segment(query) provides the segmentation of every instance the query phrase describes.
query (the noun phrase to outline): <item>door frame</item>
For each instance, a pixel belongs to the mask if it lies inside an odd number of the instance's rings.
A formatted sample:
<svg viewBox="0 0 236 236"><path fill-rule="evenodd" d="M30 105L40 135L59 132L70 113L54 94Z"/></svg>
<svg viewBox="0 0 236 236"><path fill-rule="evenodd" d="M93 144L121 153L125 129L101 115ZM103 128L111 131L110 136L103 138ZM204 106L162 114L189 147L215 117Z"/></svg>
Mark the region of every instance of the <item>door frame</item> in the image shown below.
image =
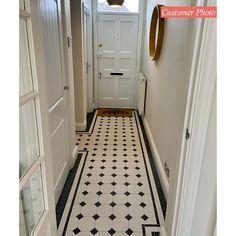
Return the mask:
<svg viewBox="0 0 236 236"><path fill-rule="evenodd" d="M86 86L87 84L87 91L86 89L87 95L87 100L86 109L86 113L91 112L94 110L94 105L93 86L93 66L92 59L93 53L92 49L93 45L92 36L92 13L88 6L87 6L85 2L82 2L82 12L83 18L82 16L83 21L82 25L83 29L83 34L86 32L84 30L85 21L84 23L84 17L87 17L86 24L86 31L87 37L86 35L87 40L86 45L87 49L84 48L84 50L87 50L87 54L86 52L87 58L86 57L87 61L86 63L85 58L83 58L84 62L84 73L87 73L87 81ZM84 35L83 35L83 39L84 39Z"/></svg>
<svg viewBox="0 0 236 236"><path fill-rule="evenodd" d="M144 18L144 13L146 1L140 0L139 1L139 13L109 13L111 12L105 13L101 13L103 14L126 15L138 15L138 31L137 52L136 60L135 75L135 79L134 98L134 109L137 109L137 101L138 81L138 73L140 72L141 62L141 55L142 37ZM97 44L98 38L98 26L97 22L99 13L98 14L97 7L97 0L92 0L92 4L93 24L93 51L94 59L93 63L94 67L93 73L94 83L94 108L98 109L98 100L99 102L98 93L98 88L99 70L97 54L98 50Z"/></svg>
<svg viewBox="0 0 236 236"><path fill-rule="evenodd" d="M196 25L196 32L190 78L185 117L181 149L179 170L175 206L171 232L171 236L186 236L191 235L191 229L194 215L194 211L197 199L197 190L201 175L201 169L203 162L203 156L206 143L207 132L211 108L212 103L216 89L216 71L213 69L216 68L216 64L212 63L211 66L204 63L204 57L213 62L217 59L215 54L211 54L212 50L205 46L209 41L213 42L210 37L214 40L216 36L209 27L209 22L213 19L205 19L198 19ZM209 6L216 5L215 0L207 0L207 5ZM189 129L190 133L190 139L186 140L186 129ZM196 5L205 5L203 0L198 0ZM204 77L203 70L207 71L209 80Z"/></svg>
<svg viewBox="0 0 236 236"><path fill-rule="evenodd" d="M76 128L75 121L75 109L74 86L74 82L73 59L73 52L72 48L73 40L72 38L71 21L70 0L60 0L62 15L61 13L62 21L62 30L63 34L62 41L64 52L65 70L65 74L67 78L66 84L67 84L69 88L67 112L68 116L68 120L69 140L68 139L69 145L70 168L73 168L77 156L78 148L76 145L76 131L75 126Z"/></svg>

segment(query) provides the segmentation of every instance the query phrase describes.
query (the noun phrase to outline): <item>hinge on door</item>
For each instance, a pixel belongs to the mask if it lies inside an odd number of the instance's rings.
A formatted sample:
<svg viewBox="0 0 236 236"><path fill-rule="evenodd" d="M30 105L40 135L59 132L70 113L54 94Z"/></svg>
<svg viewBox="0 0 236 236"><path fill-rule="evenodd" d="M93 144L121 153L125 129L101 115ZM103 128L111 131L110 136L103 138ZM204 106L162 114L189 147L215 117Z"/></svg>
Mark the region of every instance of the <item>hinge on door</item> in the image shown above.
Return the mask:
<svg viewBox="0 0 236 236"><path fill-rule="evenodd" d="M190 137L190 133L188 127L186 130L185 138L187 141Z"/></svg>

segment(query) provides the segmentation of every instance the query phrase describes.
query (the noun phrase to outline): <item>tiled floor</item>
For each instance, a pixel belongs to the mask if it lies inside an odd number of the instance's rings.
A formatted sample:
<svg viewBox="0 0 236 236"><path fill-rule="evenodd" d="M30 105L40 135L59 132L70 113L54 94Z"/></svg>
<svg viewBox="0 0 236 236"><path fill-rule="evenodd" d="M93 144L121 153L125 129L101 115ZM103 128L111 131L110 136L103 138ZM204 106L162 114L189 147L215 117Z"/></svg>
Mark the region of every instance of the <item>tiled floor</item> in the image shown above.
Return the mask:
<svg viewBox="0 0 236 236"><path fill-rule="evenodd" d="M89 132L77 134L78 144L79 151L83 153L68 199L58 230L58 235L62 236L89 235L99 235L104 236L108 235L123 236L127 235L140 236L156 236L160 235L164 226L164 220L156 188L140 126L136 112L133 112L133 118L111 117L105 117L95 116Z"/></svg>

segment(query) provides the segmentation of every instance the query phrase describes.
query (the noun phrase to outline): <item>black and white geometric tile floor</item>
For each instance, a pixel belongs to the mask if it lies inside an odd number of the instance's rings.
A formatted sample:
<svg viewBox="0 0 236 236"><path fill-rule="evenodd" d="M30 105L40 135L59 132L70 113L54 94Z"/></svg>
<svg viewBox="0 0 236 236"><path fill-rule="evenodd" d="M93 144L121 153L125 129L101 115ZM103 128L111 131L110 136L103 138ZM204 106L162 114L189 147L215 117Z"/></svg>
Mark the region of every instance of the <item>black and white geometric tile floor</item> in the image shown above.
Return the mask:
<svg viewBox="0 0 236 236"><path fill-rule="evenodd" d="M136 236L141 236L145 235L150 236L160 235L164 226L164 220L157 191L152 173L139 122L137 118L137 113L133 111L133 117L102 117L95 115L90 131L77 134L78 149L83 153L63 214L58 230L58 235L62 236L89 235L100 235L104 236L108 235L123 236L129 235Z"/></svg>

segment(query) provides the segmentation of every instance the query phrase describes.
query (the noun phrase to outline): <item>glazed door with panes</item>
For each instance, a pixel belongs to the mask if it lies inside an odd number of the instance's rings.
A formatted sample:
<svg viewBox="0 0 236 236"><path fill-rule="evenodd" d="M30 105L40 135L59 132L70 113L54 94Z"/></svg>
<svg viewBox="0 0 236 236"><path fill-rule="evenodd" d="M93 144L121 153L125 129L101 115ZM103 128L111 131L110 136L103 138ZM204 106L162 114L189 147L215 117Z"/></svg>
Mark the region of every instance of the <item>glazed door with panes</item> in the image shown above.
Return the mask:
<svg viewBox="0 0 236 236"><path fill-rule="evenodd" d="M42 54L42 47L40 48L40 41L43 42L39 38L35 39L34 35L40 30L40 20L37 16L38 0L19 0L20 11L19 26L19 136L19 218L19 236L32 236L37 235L52 236L56 236L55 203L53 193L52 158L49 143L50 141L48 129L46 98L45 88L43 88L43 81L47 82L43 76L43 66L39 67L40 63L44 61L39 59ZM34 21L37 23L37 27L32 27ZM37 40L39 44L35 44Z"/></svg>

